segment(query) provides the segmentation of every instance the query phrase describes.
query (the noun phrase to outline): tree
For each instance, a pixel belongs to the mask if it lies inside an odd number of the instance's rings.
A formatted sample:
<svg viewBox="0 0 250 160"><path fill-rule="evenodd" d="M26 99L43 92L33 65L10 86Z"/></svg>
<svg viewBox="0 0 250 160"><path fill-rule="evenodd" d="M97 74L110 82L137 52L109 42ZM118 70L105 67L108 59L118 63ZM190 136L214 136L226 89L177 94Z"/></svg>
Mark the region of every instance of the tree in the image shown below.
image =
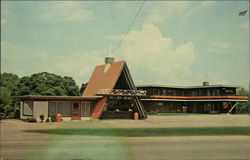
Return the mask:
<svg viewBox="0 0 250 160"><path fill-rule="evenodd" d="M65 76L63 79L63 87L64 85L66 92L67 90L67 95L70 96L78 96L80 95L78 86L76 84L74 80L73 79L73 78Z"/></svg>
<svg viewBox="0 0 250 160"><path fill-rule="evenodd" d="M5 87L7 89L11 92L11 95L15 95L15 94L17 90L17 85L19 82L19 77L17 75L10 73L2 73L1 76L0 85L1 87Z"/></svg>
<svg viewBox="0 0 250 160"><path fill-rule="evenodd" d="M17 85L19 82L19 78L17 75L10 73L3 73L1 74L0 87L1 91L0 102L0 113L5 113L5 116L9 117L9 113L13 112L18 109L18 106L16 104L16 102L10 97L16 95L17 89L18 91Z"/></svg>
<svg viewBox="0 0 250 160"><path fill-rule="evenodd" d="M248 111L249 103L248 105L249 101L248 103L239 103L237 107L237 111L235 112L240 113L246 113L250 111ZM244 88L239 88L241 89L237 90L237 95L242 96L249 96L249 91L248 90Z"/></svg>
<svg viewBox="0 0 250 160"><path fill-rule="evenodd" d="M4 113L7 108L11 103L11 91L6 87L1 86L0 88L1 90L0 105L0 113Z"/></svg>
<svg viewBox="0 0 250 160"><path fill-rule="evenodd" d="M80 90L80 94L82 95L86 88L88 84L89 83L82 83Z"/></svg>
<svg viewBox="0 0 250 160"><path fill-rule="evenodd" d="M237 90L237 94L241 96L248 96L249 92L248 93L247 89L243 88L239 88L241 89Z"/></svg>
<svg viewBox="0 0 250 160"><path fill-rule="evenodd" d="M41 73L32 74L30 77L26 76L21 78L19 83L18 86L19 90L18 91L18 95L37 95L56 96L78 96L79 94L79 89L74 80L70 77L64 76L66 77L62 77L58 75L50 73L45 72L41 72Z"/></svg>

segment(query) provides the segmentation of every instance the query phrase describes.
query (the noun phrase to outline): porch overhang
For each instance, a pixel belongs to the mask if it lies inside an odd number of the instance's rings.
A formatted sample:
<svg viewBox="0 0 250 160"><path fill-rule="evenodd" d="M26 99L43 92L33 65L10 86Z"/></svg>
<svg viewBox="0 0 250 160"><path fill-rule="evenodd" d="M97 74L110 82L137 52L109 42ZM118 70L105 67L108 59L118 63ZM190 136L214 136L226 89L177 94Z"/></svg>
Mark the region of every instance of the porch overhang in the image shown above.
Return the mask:
<svg viewBox="0 0 250 160"><path fill-rule="evenodd" d="M167 101L172 102L248 102L248 100L242 99L190 99L192 100L188 99L141 99L141 101L164 101L169 102Z"/></svg>
<svg viewBox="0 0 250 160"><path fill-rule="evenodd" d="M25 96L13 96L13 98L20 100L84 100L82 101L87 100L94 100L99 99L104 97L102 96L45 96L31 95L27 95Z"/></svg>
<svg viewBox="0 0 250 160"><path fill-rule="evenodd" d="M99 89L96 94L98 96L114 96L129 97L146 97L147 95L146 96L146 91L144 90L132 90L116 89Z"/></svg>

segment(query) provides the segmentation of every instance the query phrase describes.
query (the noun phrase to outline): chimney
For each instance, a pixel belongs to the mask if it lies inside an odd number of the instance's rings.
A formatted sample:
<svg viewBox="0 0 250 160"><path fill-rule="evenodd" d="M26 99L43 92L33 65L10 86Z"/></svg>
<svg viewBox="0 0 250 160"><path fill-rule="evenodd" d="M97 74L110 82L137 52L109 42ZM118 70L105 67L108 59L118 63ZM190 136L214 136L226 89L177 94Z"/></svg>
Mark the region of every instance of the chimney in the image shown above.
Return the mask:
<svg viewBox="0 0 250 160"><path fill-rule="evenodd" d="M114 62L114 57L105 57L105 64L109 64Z"/></svg>
<svg viewBox="0 0 250 160"><path fill-rule="evenodd" d="M209 82L208 81L204 81L203 84L203 86L209 86Z"/></svg>
<svg viewBox="0 0 250 160"><path fill-rule="evenodd" d="M105 57L105 64L104 73L108 72L110 67L110 64L114 62L114 57Z"/></svg>

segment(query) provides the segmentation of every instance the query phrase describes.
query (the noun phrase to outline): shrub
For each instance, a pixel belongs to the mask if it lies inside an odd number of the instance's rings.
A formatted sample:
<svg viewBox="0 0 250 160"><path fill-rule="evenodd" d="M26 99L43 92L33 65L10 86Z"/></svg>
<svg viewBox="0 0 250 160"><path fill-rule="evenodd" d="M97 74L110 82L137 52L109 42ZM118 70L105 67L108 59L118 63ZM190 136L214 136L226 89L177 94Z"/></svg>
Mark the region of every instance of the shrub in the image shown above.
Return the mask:
<svg viewBox="0 0 250 160"><path fill-rule="evenodd" d="M36 123L38 121L34 118L27 118L27 121L31 123Z"/></svg>
<svg viewBox="0 0 250 160"><path fill-rule="evenodd" d="M159 113L156 111L151 111L147 114L151 115L155 115Z"/></svg>
<svg viewBox="0 0 250 160"><path fill-rule="evenodd" d="M0 120L5 118L4 113L0 113Z"/></svg>
<svg viewBox="0 0 250 160"><path fill-rule="evenodd" d="M236 112L236 113L241 114L249 113L248 106L248 104L246 103L240 103L237 105Z"/></svg>
<svg viewBox="0 0 250 160"><path fill-rule="evenodd" d="M13 116L15 115L10 113L14 112L13 108L9 106L6 106L4 110L6 111L4 111L5 115L5 118L12 118L14 117L10 117Z"/></svg>
<svg viewBox="0 0 250 160"><path fill-rule="evenodd" d="M57 116L53 115L51 117L51 122L57 122L56 117Z"/></svg>
<svg viewBox="0 0 250 160"><path fill-rule="evenodd" d="M9 112L9 113L4 116L8 119L10 119L14 118L14 112Z"/></svg>
<svg viewBox="0 0 250 160"><path fill-rule="evenodd" d="M44 115L42 113L40 116L41 122L45 121L44 120Z"/></svg>
<svg viewBox="0 0 250 160"><path fill-rule="evenodd" d="M20 110L18 109L16 109L14 113L14 117L15 119L19 119L20 117Z"/></svg>
<svg viewBox="0 0 250 160"><path fill-rule="evenodd" d="M50 122L49 117L48 119L47 117L46 122Z"/></svg>

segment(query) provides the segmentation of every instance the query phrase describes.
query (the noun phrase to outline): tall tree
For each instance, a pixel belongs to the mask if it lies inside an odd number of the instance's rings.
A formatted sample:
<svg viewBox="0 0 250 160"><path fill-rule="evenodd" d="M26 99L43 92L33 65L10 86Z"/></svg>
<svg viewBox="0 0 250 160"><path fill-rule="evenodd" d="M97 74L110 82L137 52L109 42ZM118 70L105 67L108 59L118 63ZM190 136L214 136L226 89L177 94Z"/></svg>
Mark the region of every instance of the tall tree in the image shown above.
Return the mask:
<svg viewBox="0 0 250 160"><path fill-rule="evenodd" d="M19 82L19 78L17 75L10 73L3 73L1 74L0 87L1 92L0 99L0 113L6 113L7 118L9 115L9 113L13 112L18 108L15 101L10 97L16 95L17 89L18 91L17 85Z"/></svg>
<svg viewBox="0 0 250 160"><path fill-rule="evenodd" d="M89 83L82 83L80 90L80 94L82 95L86 88L88 84Z"/></svg>
<svg viewBox="0 0 250 160"><path fill-rule="evenodd" d="M78 96L79 94L79 89L72 77L62 77L58 75L50 73L45 72L41 72L41 73L32 74L30 77L26 76L20 79L20 84L19 82L18 87L19 89L17 94L20 95L33 95L62 96Z"/></svg>

